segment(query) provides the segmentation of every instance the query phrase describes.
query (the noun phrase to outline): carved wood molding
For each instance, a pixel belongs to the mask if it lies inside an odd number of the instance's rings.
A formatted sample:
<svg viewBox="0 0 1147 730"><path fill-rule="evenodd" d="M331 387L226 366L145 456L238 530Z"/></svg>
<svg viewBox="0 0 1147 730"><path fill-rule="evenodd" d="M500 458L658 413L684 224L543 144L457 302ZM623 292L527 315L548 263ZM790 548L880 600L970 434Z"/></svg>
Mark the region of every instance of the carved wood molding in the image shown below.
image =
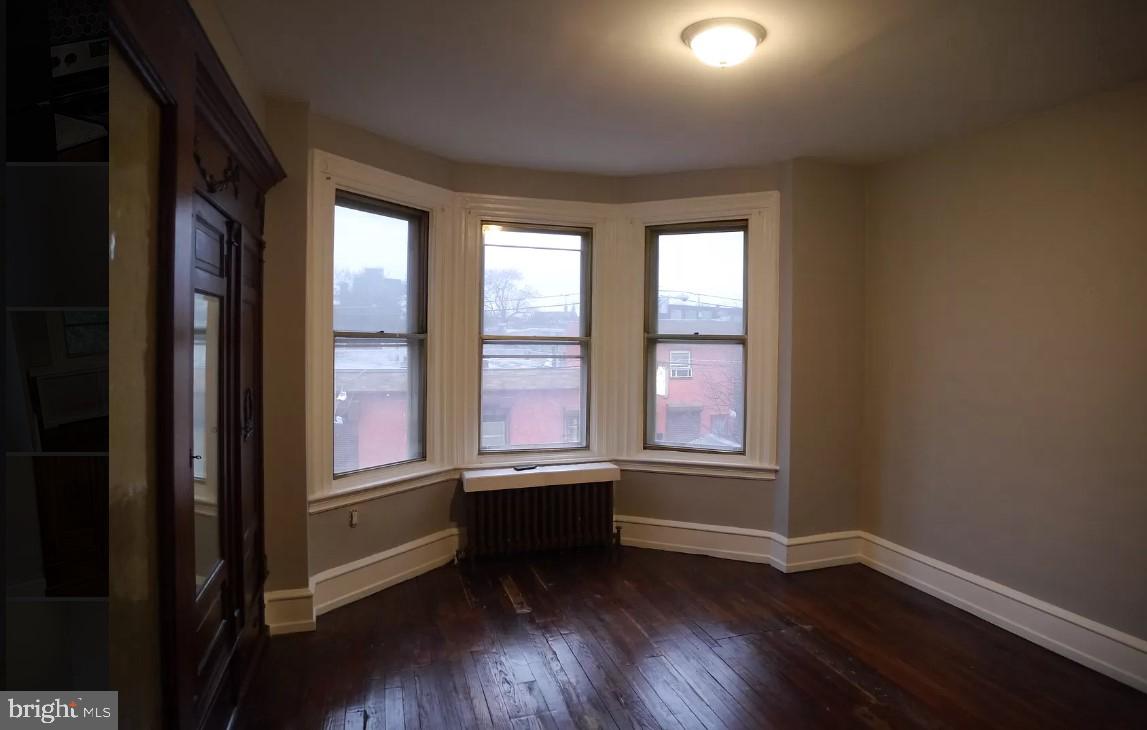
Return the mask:
<svg viewBox="0 0 1147 730"><path fill-rule="evenodd" d="M239 191L240 167L237 160L228 152L227 161L221 176L217 177L208 170L202 159L199 149L199 139L197 135L193 142L194 148L193 155L196 166L208 193L214 194L231 187L234 196L238 199Z"/></svg>

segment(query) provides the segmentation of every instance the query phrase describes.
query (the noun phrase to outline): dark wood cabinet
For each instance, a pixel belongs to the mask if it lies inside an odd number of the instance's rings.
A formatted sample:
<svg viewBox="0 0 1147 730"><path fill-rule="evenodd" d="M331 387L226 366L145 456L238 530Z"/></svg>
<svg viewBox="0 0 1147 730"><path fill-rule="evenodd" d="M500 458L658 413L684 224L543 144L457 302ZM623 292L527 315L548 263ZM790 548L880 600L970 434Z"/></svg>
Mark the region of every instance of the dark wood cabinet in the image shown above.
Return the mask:
<svg viewBox="0 0 1147 730"><path fill-rule="evenodd" d="M184 0L112 0L111 32L120 50L151 89L162 108L159 213L160 260L157 346L158 368L160 589L163 600L162 660L165 690L165 728L225 728L233 717L265 640L263 590L266 568L263 546L262 289L264 195L284 174Z"/></svg>

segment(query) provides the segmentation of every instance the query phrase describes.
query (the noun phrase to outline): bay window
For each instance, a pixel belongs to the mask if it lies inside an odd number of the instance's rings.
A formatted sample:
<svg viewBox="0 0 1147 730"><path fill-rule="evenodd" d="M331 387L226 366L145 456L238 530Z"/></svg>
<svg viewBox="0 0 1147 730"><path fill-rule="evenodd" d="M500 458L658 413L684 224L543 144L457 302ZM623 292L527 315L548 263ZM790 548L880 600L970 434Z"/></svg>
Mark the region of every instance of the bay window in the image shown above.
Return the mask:
<svg viewBox="0 0 1147 730"><path fill-rule="evenodd" d="M455 478L462 470L611 461L628 471L765 479L775 478L779 357L779 195L772 192L608 204L457 193L315 150L308 244L306 410L310 509L319 512Z"/></svg>

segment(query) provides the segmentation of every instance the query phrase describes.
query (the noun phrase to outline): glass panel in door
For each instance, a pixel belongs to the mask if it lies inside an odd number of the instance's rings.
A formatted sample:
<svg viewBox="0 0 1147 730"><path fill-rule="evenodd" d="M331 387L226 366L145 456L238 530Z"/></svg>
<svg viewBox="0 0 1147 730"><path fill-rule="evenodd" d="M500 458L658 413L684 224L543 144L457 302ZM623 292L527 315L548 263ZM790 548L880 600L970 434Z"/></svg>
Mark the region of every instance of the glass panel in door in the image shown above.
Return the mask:
<svg viewBox="0 0 1147 730"><path fill-rule="evenodd" d="M195 569L196 591L201 590L214 571L221 558L219 512L221 479L219 466L220 384L219 380L221 300L217 297L196 292L194 307L193 390L193 448Z"/></svg>

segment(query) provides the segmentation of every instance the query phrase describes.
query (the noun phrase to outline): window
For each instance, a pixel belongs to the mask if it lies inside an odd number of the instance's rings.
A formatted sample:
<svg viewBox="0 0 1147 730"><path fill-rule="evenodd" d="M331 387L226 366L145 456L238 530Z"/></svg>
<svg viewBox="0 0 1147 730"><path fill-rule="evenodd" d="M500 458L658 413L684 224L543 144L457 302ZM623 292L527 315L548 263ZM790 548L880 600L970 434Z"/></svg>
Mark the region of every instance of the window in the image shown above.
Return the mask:
<svg viewBox="0 0 1147 730"><path fill-rule="evenodd" d="M688 378L692 377L691 356L691 351L669 351L669 377L674 378Z"/></svg>
<svg viewBox="0 0 1147 730"><path fill-rule="evenodd" d="M426 280L428 213L338 190L334 214L333 295L334 381L334 475L339 476L367 469L422 459L425 455L423 418L425 398Z"/></svg>
<svg viewBox="0 0 1147 730"><path fill-rule="evenodd" d="M566 410L564 414L564 419L563 442L576 444L582 441L580 410Z"/></svg>
<svg viewBox="0 0 1147 730"><path fill-rule="evenodd" d="M647 227L646 395L645 447L693 451L744 453L745 353L747 340L744 306L747 221L721 222Z"/></svg>
<svg viewBox="0 0 1147 730"><path fill-rule="evenodd" d="M583 417L587 404L589 321L589 297L588 286L591 234L588 229L485 222L482 226L483 288L481 386L482 426L480 444L481 452L521 450L585 448L587 441ZM501 430L495 433L494 418L486 415L498 413Z"/></svg>
<svg viewBox="0 0 1147 730"><path fill-rule="evenodd" d="M486 449L496 449L505 447L508 430L507 414L503 412L494 413L484 412L481 424L481 448Z"/></svg>

